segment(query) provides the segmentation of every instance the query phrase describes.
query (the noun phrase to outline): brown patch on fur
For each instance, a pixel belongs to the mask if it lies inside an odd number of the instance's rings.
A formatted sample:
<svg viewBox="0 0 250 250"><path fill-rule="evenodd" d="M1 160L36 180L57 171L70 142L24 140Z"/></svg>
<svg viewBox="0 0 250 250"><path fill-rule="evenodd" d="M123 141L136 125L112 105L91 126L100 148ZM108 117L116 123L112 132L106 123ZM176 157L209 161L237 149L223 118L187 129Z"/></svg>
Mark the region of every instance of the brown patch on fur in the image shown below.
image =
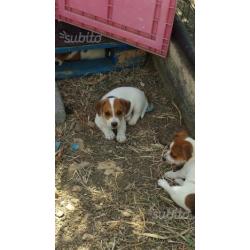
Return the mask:
<svg viewBox="0 0 250 250"><path fill-rule="evenodd" d="M191 143L182 139L178 139L180 138L176 139L175 139L174 143L171 149L171 153L170 154L173 159L178 160L182 160L186 161L190 159L192 156L193 151L193 147Z"/></svg>
<svg viewBox="0 0 250 250"><path fill-rule="evenodd" d="M177 131L174 137L174 139L183 139L183 140L187 138L188 136L188 134L186 130L180 130L178 133Z"/></svg>
<svg viewBox="0 0 250 250"><path fill-rule="evenodd" d="M187 195L185 199L185 205L190 209L192 214L195 215L195 194L193 193L188 195Z"/></svg>
<svg viewBox="0 0 250 250"><path fill-rule="evenodd" d="M76 52L72 52L68 53L56 54L56 58L62 61L77 61L81 59L80 52L74 53Z"/></svg>
<svg viewBox="0 0 250 250"><path fill-rule="evenodd" d="M103 100L99 101L96 104L96 111L99 116L103 114L107 120L108 119L112 116L112 111L110 103L107 98Z"/></svg>
<svg viewBox="0 0 250 250"><path fill-rule="evenodd" d="M65 60L65 58L69 55L65 53L63 54L57 54L55 55L56 59L63 61Z"/></svg>
<svg viewBox="0 0 250 250"><path fill-rule="evenodd" d="M98 101L95 106L96 111L99 116L101 115L102 111L102 107L103 101L101 100L102 101Z"/></svg>
<svg viewBox="0 0 250 250"><path fill-rule="evenodd" d="M128 101L124 99L115 99L114 103L114 107L115 113L116 114L118 110L122 111L123 115L125 115L129 112L131 104L130 101Z"/></svg>

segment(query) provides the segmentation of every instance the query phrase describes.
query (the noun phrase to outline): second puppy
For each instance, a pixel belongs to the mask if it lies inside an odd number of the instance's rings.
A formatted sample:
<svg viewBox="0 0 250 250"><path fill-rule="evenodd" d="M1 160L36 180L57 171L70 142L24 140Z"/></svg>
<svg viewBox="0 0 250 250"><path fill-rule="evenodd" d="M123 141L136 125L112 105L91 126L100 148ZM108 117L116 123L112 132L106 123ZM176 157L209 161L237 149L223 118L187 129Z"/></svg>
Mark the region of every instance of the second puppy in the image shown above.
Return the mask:
<svg viewBox="0 0 250 250"><path fill-rule="evenodd" d="M168 162L168 163L172 164L173 169L178 171L169 171L165 173L164 177L169 178L175 181L180 186L170 186L167 180L163 179L158 179L158 185L168 192L172 199L181 207L193 214L195 213L195 140L191 138L187 135L186 131L181 131L176 134L174 139L171 143L169 148L163 155L163 160Z"/></svg>
<svg viewBox="0 0 250 250"><path fill-rule="evenodd" d="M111 140L115 138L114 130L117 130L116 138L118 142L126 142L126 122L127 120L129 125L135 125L139 118L143 118L149 106L148 101L143 91L133 87L120 87L115 89L114 89L103 96L100 101L97 102L96 107L96 113L95 122L98 127L104 134L106 139Z"/></svg>

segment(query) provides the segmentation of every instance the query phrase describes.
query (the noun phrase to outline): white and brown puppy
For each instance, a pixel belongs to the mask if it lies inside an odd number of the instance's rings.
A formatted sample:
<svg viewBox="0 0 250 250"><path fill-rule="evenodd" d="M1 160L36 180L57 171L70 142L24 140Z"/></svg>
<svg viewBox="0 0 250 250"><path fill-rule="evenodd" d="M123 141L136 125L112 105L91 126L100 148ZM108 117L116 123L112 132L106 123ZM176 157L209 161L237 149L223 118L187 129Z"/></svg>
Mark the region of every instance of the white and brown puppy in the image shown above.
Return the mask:
<svg viewBox="0 0 250 250"><path fill-rule="evenodd" d="M169 178L175 181L180 186L170 186L167 180L163 179L158 179L158 185L168 192L172 199L181 207L190 212L195 213L195 140L191 138L187 135L186 131L181 131L176 134L173 141L171 142L170 146L167 150L163 155L163 159L169 163L173 165L173 170L180 169L176 171L169 171L165 173L164 177Z"/></svg>
<svg viewBox="0 0 250 250"><path fill-rule="evenodd" d="M67 53L57 54L55 56L55 62L60 66L66 61L74 61L87 60L91 60L96 59L105 58L105 49L94 49L92 50L87 50L75 51Z"/></svg>
<svg viewBox="0 0 250 250"><path fill-rule="evenodd" d="M114 89L103 96L101 100L96 104L96 112L95 123L104 134L106 139L111 140L115 138L115 134L113 130L117 130L116 138L118 142L124 142L126 139L126 122L127 120L129 125L135 125L139 118L143 118L146 111L148 107L148 101L143 91L133 87L120 87L115 89Z"/></svg>

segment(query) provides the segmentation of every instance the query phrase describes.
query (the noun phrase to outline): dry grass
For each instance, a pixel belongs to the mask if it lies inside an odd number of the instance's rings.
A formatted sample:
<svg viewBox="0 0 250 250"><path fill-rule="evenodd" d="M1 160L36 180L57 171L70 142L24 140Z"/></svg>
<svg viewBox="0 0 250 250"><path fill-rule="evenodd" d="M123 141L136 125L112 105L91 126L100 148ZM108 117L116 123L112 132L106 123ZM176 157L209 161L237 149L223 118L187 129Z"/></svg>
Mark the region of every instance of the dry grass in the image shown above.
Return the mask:
<svg viewBox="0 0 250 250"><path fill-rule="evenodd" d="M176 206L167 194L156 185L158 179L169 167L161 163L161 155L164 147L159 141L165 136L167 141L181 122L181 114L174 102L164 91L156 72L151 67L126 71L69 80L65 80L58 82L68 113L67 121L62 125L56 128L56 138L62 142L62 149L56 158L56 186L57 190L56 209L64 212L64 216L56 218L56 249L151 249L194 249L194 218ZM106 141L93 124L95 112L93 104L107 91L114 87L121 86L136 86L145 91L155 105L155 111L147 114L135 127L129 127L127 131L128 141L124 144L119 144L114 141ZM82 144L79 151L75 152L71 151L70 145L79 139ZM72 204L73 210L66 209L68 203Z"/></svg>

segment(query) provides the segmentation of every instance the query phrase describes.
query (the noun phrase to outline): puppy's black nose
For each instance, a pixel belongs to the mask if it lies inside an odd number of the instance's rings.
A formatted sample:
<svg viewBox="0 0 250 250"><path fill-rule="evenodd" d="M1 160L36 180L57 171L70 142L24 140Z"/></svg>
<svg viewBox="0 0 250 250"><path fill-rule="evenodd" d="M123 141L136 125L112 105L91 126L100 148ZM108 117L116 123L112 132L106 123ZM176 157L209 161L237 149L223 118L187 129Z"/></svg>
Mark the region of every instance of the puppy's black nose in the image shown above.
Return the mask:
<svg viewBox="0 0 250 250"><path fill-rule="evenodd" d="M162 160L165 161L166 161L166 159L163 155L162 157Z"/></svg>
<svg viewBox="0 0 250 250"><path fill-rule="evenodd" d="M111 126L114 128L118 127L117 126L117 122L111 122Z"/></svg>

